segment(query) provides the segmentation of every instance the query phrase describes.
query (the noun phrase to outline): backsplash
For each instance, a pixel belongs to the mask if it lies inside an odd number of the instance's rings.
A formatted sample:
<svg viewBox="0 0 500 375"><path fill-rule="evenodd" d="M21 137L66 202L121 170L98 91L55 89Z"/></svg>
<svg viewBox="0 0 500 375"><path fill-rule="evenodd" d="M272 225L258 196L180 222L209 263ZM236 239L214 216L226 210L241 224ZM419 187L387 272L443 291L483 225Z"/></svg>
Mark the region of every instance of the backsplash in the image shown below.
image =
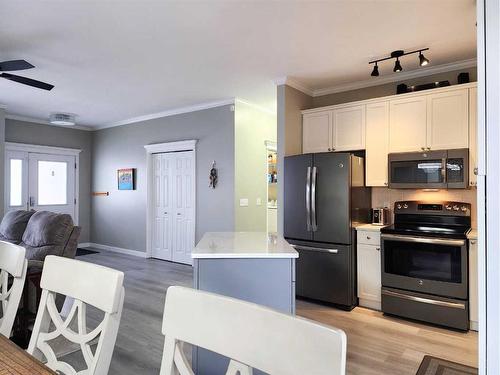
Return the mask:
<svg viewBox="0 0 500 375"><path fill-rule="evenodd" d="M397 201L408 200L433 201L455 201L469 203L471 204L471 214L472 228L477 228L477 215L476 188L450 190L428 191L413 189L390 189L382 187L372 187L372 207L387 207L391 209L392 214L394 210L394 203Z"/></svg>

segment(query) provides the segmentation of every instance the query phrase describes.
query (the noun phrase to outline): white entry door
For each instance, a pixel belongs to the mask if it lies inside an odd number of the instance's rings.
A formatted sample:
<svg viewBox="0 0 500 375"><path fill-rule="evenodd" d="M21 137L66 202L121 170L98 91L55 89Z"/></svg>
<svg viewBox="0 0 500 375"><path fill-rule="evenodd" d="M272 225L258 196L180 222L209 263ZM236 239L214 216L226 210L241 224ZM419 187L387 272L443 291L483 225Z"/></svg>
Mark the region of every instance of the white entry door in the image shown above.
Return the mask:
<svg viewBox="0 0 500 375"><path fill-rule="evenodd" d="M75 215L76 200L75 198L76 162L75 156L46 154L14 151L6 151L5 192L5 205L6 211L16 209L27 209L42 210L70 214L75 222L77 222Z"/></svg>
<svg viewBox="0 0 500 375"><path fill-rule="evenodd" d="M192 265L191 252L195 245L195 163L193 151L180 152L163 153L153 155L154 175L154 190L155 214L152 241L152 257Z"/></svg>

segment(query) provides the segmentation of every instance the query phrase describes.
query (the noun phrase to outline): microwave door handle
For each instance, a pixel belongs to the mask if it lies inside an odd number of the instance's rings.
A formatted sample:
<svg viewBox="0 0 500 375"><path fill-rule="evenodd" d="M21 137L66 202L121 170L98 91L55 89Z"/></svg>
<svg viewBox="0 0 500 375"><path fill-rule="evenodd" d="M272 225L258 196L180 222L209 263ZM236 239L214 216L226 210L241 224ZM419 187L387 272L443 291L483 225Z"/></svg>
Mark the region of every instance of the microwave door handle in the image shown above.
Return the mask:
<svg viewBox="0 0 500 375"><path fill-rule="evenodd" d="M313 167L312 170L312 174L311 195L311 210L312 224L312 228L313 232L316 232L318 228L316 218L316 189L317 171L317 167Z"/></svg>
<svg viewBox="0 0 500 375"><path fill-rule="evenodd" d="M305 190L305 194L306 216L306 228L308 232L312 230L311 225L311 167L307 167L306 183Z"/></svg>

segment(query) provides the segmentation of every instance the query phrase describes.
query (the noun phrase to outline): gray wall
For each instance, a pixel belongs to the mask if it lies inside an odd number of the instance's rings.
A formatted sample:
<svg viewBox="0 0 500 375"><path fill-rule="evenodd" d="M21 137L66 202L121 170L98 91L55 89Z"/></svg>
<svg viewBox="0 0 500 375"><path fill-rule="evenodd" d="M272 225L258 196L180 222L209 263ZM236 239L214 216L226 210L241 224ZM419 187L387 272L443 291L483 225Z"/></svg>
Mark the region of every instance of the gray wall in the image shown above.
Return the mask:
<svg viewBox="0 0 500 375"><path fill-rule="evenodd" d="M94 138L92 156L92 191L110 191L110 196L94 197L92 203L92 217L91 242L128 249L142 251L146 251L146 215L147 197L146 152L143 145L191 139L198 139L196 155L197 180L196 187L197 201L196 240L198 241L205 231L232 231L234 226L234 114L230 105L106 129L94 132ZM137 191L117 191L117 168L137 168ZM208 178L212 160L216 160L219 173L219 183L215 190L208 187Z"/></svg>
<svg viewBox="0 0 500 375"><path fill-rule="evenodd" d="M315 97L312 100L312 108L338 104L386 96L395 95L397 85L403 83L409 86L435 82L438 81L449 80L452 85L456 84L458 74L462 72L469 72L470 82L477 81L477 68L475 67L463 69L457 71L453 71L412 79L370 87L327 95Z"/></svg>
<svg viewBox="0 0 500 375"><path fill-rule="evenodd" d="M4 176L4 168L5 164L4 159L4 152L5 130L5 110L2 108L0 108L0 176ZM0 212L3 213L4 211L4 183L2 178L0 185Z"/></svg>
<svg viewBox="0 0 500 375"><path fill-rule="evenodd" d="M302 151L302 119L301 110L311 108L313 98L287 85L281 85L277 87L277 124L278 128L277 132L278 168L278 210L277 215L278 219L278 233L282 234L284 221L283 214L283 207L284 187L283 183L284 179L284 156L300 154Z"/></svg>
<svg viewBox="0 0 500 375"><path fill-rule="evenodd" d="M91 199L90 195L91 179L91 153L93 132L83 130L73 129L35 123L6 119L5 130L5 141L11 142L80 149L82 150L79 156L80 167L79 176L79 191L80 195L79 208L79 224L82 228L82 232L80 237L79 242L88 242L90 238L90 221ZM0 174L3 176L3 168ZM1 166L3 167L4 163L2 161Z"/></svg>

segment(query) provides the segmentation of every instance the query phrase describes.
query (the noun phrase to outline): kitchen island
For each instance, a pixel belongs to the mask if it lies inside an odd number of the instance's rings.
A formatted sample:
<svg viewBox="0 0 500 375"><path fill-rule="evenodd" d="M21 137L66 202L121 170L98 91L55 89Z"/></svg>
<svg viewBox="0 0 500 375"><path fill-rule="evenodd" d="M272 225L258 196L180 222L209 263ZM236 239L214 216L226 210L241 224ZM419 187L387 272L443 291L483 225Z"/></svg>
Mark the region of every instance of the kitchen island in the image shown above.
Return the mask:
<svg viewBox="0 0 500 375"><path fill-rule="evenodd" d="M192 252L194 272L194 288L248 301L270 307L285 313L295 314L295 259L299 257L297 251L280 236L263 232L207 232ZM193 353L193 365L196 373L201 375L224 374L228 363L228 359L205 350L195 349Z"/></svg>

